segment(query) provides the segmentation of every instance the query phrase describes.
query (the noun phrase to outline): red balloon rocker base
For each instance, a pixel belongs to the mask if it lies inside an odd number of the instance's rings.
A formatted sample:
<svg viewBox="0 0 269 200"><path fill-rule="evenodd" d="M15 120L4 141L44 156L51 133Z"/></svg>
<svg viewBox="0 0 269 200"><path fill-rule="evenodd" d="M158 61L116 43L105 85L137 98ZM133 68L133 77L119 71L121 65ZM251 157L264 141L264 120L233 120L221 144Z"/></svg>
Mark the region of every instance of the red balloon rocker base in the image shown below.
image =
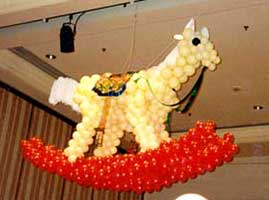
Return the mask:
<svg viewBox="0 0 269 200"><path fill-rule="evenodd" d="M233 135L229 133L224 134L223 138L218 137L215 131L215 125L211 122L197 122L195 128L189 130L187 134L180 136L179 139L173 139L169 142L162 143L158 149L148 151L143 153L120 155L99 158L97 157L88 157L77 159L75 163L70 163L67 159L62 150L57 150L54 146L50 145L45 146L41 140L36 138L32 138L26 141L21 141L21 145L24 157L36 166L51 173L55 173L60 176L84 186L90 186L99 189L107 189L119 191L134 191L138 193L158 191L163 187L168 187L172 184L178 182L185 182L189 179L193 179L200 175L204 174L206 171L210 172L214 171L217 166L221 166L225 162L230 162L238 150L237 144L233 144Z"/></svg>

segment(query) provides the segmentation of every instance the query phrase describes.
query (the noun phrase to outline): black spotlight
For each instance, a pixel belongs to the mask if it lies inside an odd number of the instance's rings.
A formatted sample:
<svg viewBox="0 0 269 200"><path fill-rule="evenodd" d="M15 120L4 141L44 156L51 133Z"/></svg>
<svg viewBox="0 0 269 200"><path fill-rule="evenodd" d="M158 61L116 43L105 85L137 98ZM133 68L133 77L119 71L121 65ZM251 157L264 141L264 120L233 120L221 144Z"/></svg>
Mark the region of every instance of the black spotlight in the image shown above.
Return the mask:
<svg viewBox="0 0 269 200"><path fill-rule="evenodd" d="M62 26L60 33L60 48L61 52L65 53L69 53L74 52L74 33L73 31L70 23L64 23Z"/></svg>

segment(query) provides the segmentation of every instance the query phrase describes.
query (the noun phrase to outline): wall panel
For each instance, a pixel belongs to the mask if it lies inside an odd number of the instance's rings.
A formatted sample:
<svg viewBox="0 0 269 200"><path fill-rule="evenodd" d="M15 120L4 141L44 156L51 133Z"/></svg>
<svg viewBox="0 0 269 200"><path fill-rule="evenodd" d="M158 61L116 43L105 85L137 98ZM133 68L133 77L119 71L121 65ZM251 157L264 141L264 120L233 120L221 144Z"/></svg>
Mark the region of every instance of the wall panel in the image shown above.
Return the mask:
<svg viewBox="0 0 269 200"><path fill-rule="evenodd" d="M44 110L42 106L33 101L33 102L11 88L0 82L0 158L0 200L60 200L73 200L77 199L82 200L142 200L143 196L131 192L121 193L111 191L99 190L94 190L91 188L86 188L78 185L72 182L66 181L60 177L43 171L35 167L27 161L23 159L20 149L20 140L36 136L42 139L45 143L54 145L58 148L63 149L71 135L73 126L62 118L55 115L50 111Z"/></svg>
<svg viewBox="0 0 269 200"><path fill-rule="evenodd" d="M0 152L0 199L10 199L8 200L16 199L16 194L14 190L17 186L19 182L20 176L20 170L23 164L23 160L21 154L19 154L19 143L21 138L26 136L27 130L28 132L32 105L11 93L1 88L0 89Z"/></svg>

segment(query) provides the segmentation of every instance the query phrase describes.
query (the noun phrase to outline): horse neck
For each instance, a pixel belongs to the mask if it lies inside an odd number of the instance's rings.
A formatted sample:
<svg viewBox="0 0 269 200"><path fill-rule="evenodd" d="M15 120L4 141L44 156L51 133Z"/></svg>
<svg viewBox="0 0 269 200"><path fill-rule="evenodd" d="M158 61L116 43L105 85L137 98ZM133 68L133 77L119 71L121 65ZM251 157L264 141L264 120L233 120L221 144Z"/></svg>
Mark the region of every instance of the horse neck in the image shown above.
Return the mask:
<svg viewBox="0 0 269 200"><path fill-rule="evenodd" d="M169 80L170 82L172 78L176 78L178 82L181 85L185 84L190 76L193 76L195 72L201 66L196 66L199 62L196 64L192 64L185 62L187 63L183 66L181 66L177 63L177 59L180 57L184 57L185 58L180 52L180 45L177 45L176 47L172 49L172 50L166 57L162 63L156 68L160 74L159 78L160 77L163 81L160 82L167 84L165 85L169 85ZM178 76L175 74L171 74L173 75L168 78L166 77L161 75L162 71L166 69L168 69L173 73L180 72L181 69L184 73L184 75L182 76ZM181 90L177 88L176 91ZM191 53L190 56L192 55ZM192 73L190 72L193 71ZM185 82L184 80L185 78Z"/></svg>

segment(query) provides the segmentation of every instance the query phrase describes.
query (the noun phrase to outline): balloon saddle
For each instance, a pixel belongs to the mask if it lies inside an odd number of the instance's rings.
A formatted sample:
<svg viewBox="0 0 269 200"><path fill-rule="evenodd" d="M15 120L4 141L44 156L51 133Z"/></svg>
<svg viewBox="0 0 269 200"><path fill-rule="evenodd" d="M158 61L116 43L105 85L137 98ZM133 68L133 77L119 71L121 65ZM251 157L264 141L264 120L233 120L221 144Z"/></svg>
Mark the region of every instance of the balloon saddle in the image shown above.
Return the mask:
<svg viewBox="0 0 269 200"><path fill-rule="evenodd" d="M210 121L204 122L198 121L194 128L189 129L188 133L182 135L177 139L171 139L165 125L168 113L177 108L179 100L175 91L180 90L182 84L188 81L189 77L193 76L200 67L206 67L211 71L215 70L220 61L214 46L210 41L208 28L204 27L196 32L193 18L185 27L182 35L175 35L174 39L178 40L178 44L159 65L136 72L120 74L106 73L102 75L83 76L79 83L68 78L60 78L53 83L49 101L53 104L60 102L67 104L82 114L82 121L78 123L66 148L62 151L51 145L46 145L38 138L20 141L24 157L38 167L85 186L89 186L99 189L109 189L119 191L134 191L138 193L158 191L163 187L167 187L176 182L184 182L208 171L213 171L216 167L232 160L233 156L238 150L237 145L233 143L233 135L227 132L222 138L216 134L214 122ZM127 133L132 133L138 146L139 152L131 152L121 155L117 154L120 139ZM92 156L87 156L90 146L95 146Z"/></svg>

